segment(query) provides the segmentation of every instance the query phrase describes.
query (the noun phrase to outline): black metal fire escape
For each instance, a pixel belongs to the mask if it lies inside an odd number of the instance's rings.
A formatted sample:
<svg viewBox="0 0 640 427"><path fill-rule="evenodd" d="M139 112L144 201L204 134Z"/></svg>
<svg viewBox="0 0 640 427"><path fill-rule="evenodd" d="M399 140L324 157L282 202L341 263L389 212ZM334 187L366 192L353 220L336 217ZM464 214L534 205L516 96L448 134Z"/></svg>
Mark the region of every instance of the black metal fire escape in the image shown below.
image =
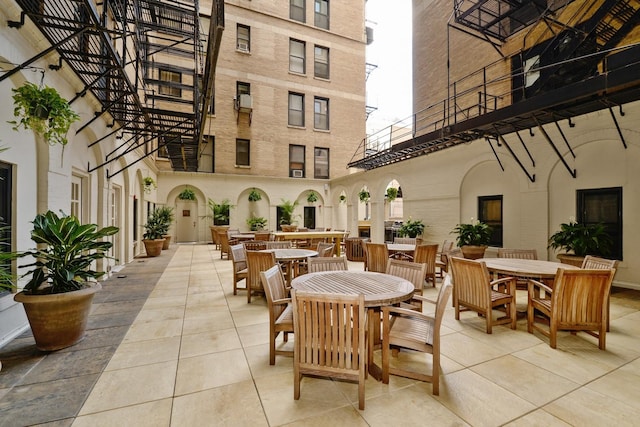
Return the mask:
<svg viewBox="0 0 640 427"><path fill-rule="evenodd" d="M209 101L205 94L211 93L217 50L210 49L201 30L198 1L184 2L165 0L108 0L98 3L88 0L16 0L22 10L20 21L10 21L8 26L20 29L28 16L52 46L1 77L3 79L55 50L59 57L58 63L48 67L57 70L66 63L85 85L70 102L89 93L100 102L101 108L91 120L82 124L77 132L81 132L99 118L109 114L114 130L90 144L95 145L110 137L117 137L121 142L119 147L107 154L104 163L90 167L90 171L109 165L133 150L143 151L145 157L156 152L169 158L173 169L179 171L196 171L198 167L198 149L202 136L203 111ZM224 0L213 0L209 37L218 38L207 42L218 49L224 22Z"/></svg>
<svg viewBox="0 0 640 427"><path fill-rule="evenodd" d="M576 116L608 108L617 127L617 121L612 108L640 99L640 45L619 46L621 41L640 23L640 0L606 0L595 10L591 10L595 2L584 2L586 19L579 20L577 25L569 26L556 20L556 12L571 1L548 2L544 0L525 1L511 0L483 0L469 1L455 0L455 22L480 33L488 39L503 41L512 34L538 22L542 22L552 34L544 43L511 58L513 66L510 75L487 78L486 68L475 73L483 82L466 88L458 82L452 84L452 96L413 115L412 139L404 141L389 141L383 146L371 147L371 141L377 137L364 139L348 166L366 169L372 169L423 155L482 138L499 145L504 144L531 180L536 179L515 155L502 136L514 133L524 145L518 132L537 128L546 136L543 125L553 123L568 144L559 126L559 120L569 120ZM493 93L491 83L505 81L513 81L510 93ZM525 66L527 60L537 61L531 69ZM534 70L538 72L535 79L529 78ZM619 132L622 142L626 146L623 135ZM550 144L555 147L554 142L547 138ZM501 104L505 98L511 101Z"/></svg>

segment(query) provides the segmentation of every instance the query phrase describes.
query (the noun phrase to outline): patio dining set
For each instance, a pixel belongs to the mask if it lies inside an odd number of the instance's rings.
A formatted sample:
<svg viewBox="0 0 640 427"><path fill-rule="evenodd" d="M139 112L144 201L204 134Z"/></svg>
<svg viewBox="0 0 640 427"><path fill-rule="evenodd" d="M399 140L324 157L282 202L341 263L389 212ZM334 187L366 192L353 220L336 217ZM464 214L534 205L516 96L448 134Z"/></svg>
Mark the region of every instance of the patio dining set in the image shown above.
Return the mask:
<svg viewBox="0 0 640 427"><path fill-rule="evenodd" d="M558 331L585 332L595 337L601 351L606 349L606 333L609 327L609 295L616 268L616 261L587 256L580 267L537 259L535 250L499 249L497 258L465 259L448 241L441 245L410 241L399 241L387 244L362 242L364 270L349 270L347 257L338 255L340 240L318 242L315 248L296 248L288 233L281 233L282 240L229 239L228 257L233 263L234 294L246 289L248 302L258 293L266 297L269 315L269 359L272 366L278 355L293 356L294 378L294 398L299 400L302 377L308 375L357 381L359 409L364 409L364 382L369 375L386 384L392 374L432 383L433 395L439 394L440 358L440 328L447 303L451 297L456 320L461 321L461 312L472 311L484 319L486 333L491 334L494 326L505 325L515 330L517 319L526 316L528 333L537 331L548 337L551 348L556 348ZM390 360L403 350L432 354L431 372L416 371ZM527 312L517 313L516 290L527 291ZM435 301L422 295L424 287L438 284L439 288ZM377 364L373 354L381 349L381 367ZM293 346L287 344L291 333L295 335ZM283 343L276 341L281 334Z"/></svg>

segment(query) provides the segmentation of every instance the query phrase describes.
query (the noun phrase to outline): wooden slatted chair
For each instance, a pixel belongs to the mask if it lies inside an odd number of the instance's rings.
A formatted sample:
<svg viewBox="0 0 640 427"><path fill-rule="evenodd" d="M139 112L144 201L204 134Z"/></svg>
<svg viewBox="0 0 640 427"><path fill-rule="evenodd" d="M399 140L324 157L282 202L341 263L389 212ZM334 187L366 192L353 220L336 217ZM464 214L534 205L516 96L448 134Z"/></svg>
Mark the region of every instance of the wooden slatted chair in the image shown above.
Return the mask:
<svg viewBox="0 0 640 427"><path fill-rule="evenodd" d="M270 365L274 365L276 355L282 355L293 356L293 351L281 350L276 349L276 339L282 331L284 343L288 341L288 334L294 332L293 319L293 312L284 277L280 265L276 265L267 270L260 272L261 281L264 288L268 306L270 325L269 340L270 338Z"/></svg>
<svg viewBox="0 0 640 427"><path fill-rule="evenodd" d="M345 257L308 257L307 260L307 265L308 273L318 272L323 271L344 271L348 270L348 265L347 261Z"/></svg>
<svg viewBox="0 0 640 427"><path fill-rule="evenodd" d="M536 249L521 249L499 248L498 251L498 258L521 259L538 260ZM517 279L516 284L516 289L526 290L528 281L527 279Z"/></svg>
<svg viewBox="0 0 640 427"><path fill-rule="evenodd" d="M247 300L250 304L252 296L257 293L264 294L264 289L260 277L260 272L265 271L277 264L276 263L274 252L250 251L246 251L246 257L248 269L247 286Z"/></svg>
<svg viewBox="0 0 640 427"><path fill-rule="evenodd" d="M226 231L224 230L218 234L220 245L220 249L221 259L226 256L227 259L230 259L230 246L237 244L239 242L235 239L230 239Z"/></svg>
<svg viewBox="0 0 640 427"><path fill-rule="evenodd" d="M290 240L282 240L280 241L270 241L266 242L266 248L269 249L287 249L292 247L292 241Z"/></svg>
<svg viewBox="0 0 640 427"><path fill-rule="evenodd" d="M527 329L529 333L533 333L534 328L549 338L551 348L557 348L557 330L568 330L572 332L583 331L597 338L599 342L599 349L605 350L606 327L608 315L606 305L609 295L612 281L615 274L615 269L566 270L559 268L552 289L539 281L529 280L528 297ZM548 328L539 326L537 314L541 314L548 319ZM544 298L540 298L540 290L544 290L545 294Z"/></svg>
<svg viewBox="0 0 640 427"><path fill-rule="evenodd" d="M416 238L406 237L394 237L394 242L392 243L399 244L410 244L415 245L417 244L417 240Z"/></svg>
<svg viewBox="0 0 640 427"><path fill-rule="evenodd" d="M349 261L362 261L366 262L364 250L364 240L360 238L352 237L348 237L344 239L346 256Z"/></svg>
<svg viewBox="0 0 640 427"><path fill-rule="evenodd" d="M511 329L516 329L516 321L515 278L509 277L498 279L492 281L488 270L484 262L455 257L451 257L450 261L452 269L453 287L453 302L455 309L455 319L460 321L460 312L470 310L474 311L485 317L486 323L486 333L491 334L493 325L510 324ZM493 309L504 309L505 315L494 319Z"/></svg>
<svg viewBox="0 0 640 427"><path fill-rule="evenodd" d="M256 251L263 250L267 249L267 242L265 241L251 240L249 240L242 242L243 246L244 246L245 250L251 250Z"/></svg>
<svg viewBox="0 0 640 427"><path fill-rule="evenodd" d="M389 256L388 250L386 244L382 243L373 243L367 242L363 244L365 250L366 258L365 271L379 272L383 273L385 272Z"/></svg>
<svg viewBox="0 0 640 427"><path fill-rule="evenodd" d="M388 259L385 273L399 277L400 277L410 282L414 285L414 296L421 296L423 293L423 287L426 270L426 265L422 263L416 263L411 261L407 261L392 259ZM410 303L401 303L400 306L404 308L422 311L422 300L413 297Z"/></svg>
<svg viewBox="0 0 640 427"><path fill-rule="evenodd" d="M436 267L438 268L437 272L437 276L442 279L444 276L444 274L448 272L449 263L448 262L448 255L454 248L454 242L452 241L445 240L442 245L439 251L436 255Z"/></svg>
<svg viewBox="0 0 640 427"><path fill-rule="evenodd" d="M267 241L271 240L271 232L269 231L255 231L254 235L254 239L260 241Z"/></svg>
<svg viewBox="0 0 640 427"><path fill-rule="evenodd" d="M358 392L359 410L365 410L365 387L367 351L365 344L365 333L366 323L364 301L364 295L340 295L308 293L292 290L294 328L296 336L294 349L294 400L300 399L300 386L303 375L309 375L336 378L358 382Z"/></svg>
<svg viewBox="0 0 640 427"><path fill-rule="evenodd" d="M247 266L245 250L242 244L238 244L230 246L230 251L231 257L233 264L233 295L237 295L237 290L246 290L246 280L248 276L248 270ZM238 287L237 285L241 280L245 280L245 287Z"/></svg>
<svg viewBox="0 0 640 427"><path fill-rule="evenodd" d="M432 391L433 395L439 395L440 361L440 329L447 301L451 293L451 279L448 274L444 279L435 302L435 312L433 316L397 307L387 306L382 308L383 323L382 354L382 383L389 384L389 374L401 376L432 383ZM398 348L407 349L424 353L432 354L432 369L430 374L426 374L390 366L390 348ZM423 301L434 302L427 299Z"/></svg>
<svg viewBox="0 0 640 427"><path fill-rule="evenodd" d="M590 255L586 255L583 261L581 268L584 269L613 269L617 268L618 260L612 260L598 257ZM610 298L608 296L606 306L607 304L607 322L606 329L608 333L610 330Z"/></svg>
<svg viewBox="0 0 640 427"><path fill-rule="evenodd" d="M436 257L438 248L438 244L424 244L422 245L417 245L414 254L414 262L418 263L422 263L426 264L425 279L427 283L431 282L434 287L436 286Z"/></svg>
<svg viewBox="0 0 640 427"><path fill-rule="evenodd" d="M335 250L335 245L331 243L322 242L318 242L316 248L317 253L318 251L318 257L333 257Z"/></svg>

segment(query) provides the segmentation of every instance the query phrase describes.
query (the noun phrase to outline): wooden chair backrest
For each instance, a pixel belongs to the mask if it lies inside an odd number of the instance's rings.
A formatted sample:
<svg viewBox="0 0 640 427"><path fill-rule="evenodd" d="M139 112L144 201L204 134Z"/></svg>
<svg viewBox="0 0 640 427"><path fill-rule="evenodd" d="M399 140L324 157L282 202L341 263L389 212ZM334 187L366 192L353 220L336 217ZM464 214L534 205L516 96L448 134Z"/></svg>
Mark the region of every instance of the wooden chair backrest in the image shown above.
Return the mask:
<svg viewBox="0 0 640 427"><path fill-rule="evenodd" d="M309 273L324 271L344 271L348 270L348 264L346 259L343 255L343 257L311 257L307 258L307 268Z"/></svg>
<svg viewBox="0 0 640 427"><path fill-rule="evenodd" d="M229 238L236 234L240 234L240 230L236 228L232 229L230 228L226 230L226 233Z"/></svg>
<svg viewBox="0 0 640 427"><path fill-rule="evenodd" d="M262 290L260 275L260 272L265 271L277 264L276 263L275 254L272 252L250 251L246 251L246 257L248 269L247 288L250 289Z"/></svg>
<svg viewBox="0 0 640 427"><path fill-rule="evenodd" d="M414 253L414 262L418 263L422 263L426 264L426 274L435 274L436 262L436 257L438 249L438 244L424 244L416 246L416 249Z"/></svg>
<svg viewBox="0 0 640 427"><path fill-rule="evenodd" d="M264 241L269 241L270 239L271 233L268 231L257 231L254 233L255 239L255 240Z"/></svg>
<svg viewBox="0 0 640 427"><path fill-rule="evenodd" d="M498 258L524 259L536 260L538 259L537 255L537 251L534 249L516 249L498 248Z"/></svg>
<svg viewBox="0 0 640 427"><path fill-rule="evenodd" d="M364 244L362 238L351 237L345 238L345 248L347 259L350 261L365 261Z"/></svg>
<svg viewBox="0 0 640 427"><path fill-rule="evenodd" d="M614 269L567 270L560 268L557 273L551 298L551 326L556 325L558 329L571 328L570 327L600 324L606 320L606 302L609 296L612 281L615 273Z"/></svg>
<svg viewBox="0 0 640 427"><path fill-rule="evenodd" d="M421 293L423 288L426 271L426 264L392 259L387 260L386 274L394 275L394 276L402 278L409 281L413 284L415 289Z"/></svg>
<svg viewBox="0 0 640 427"><path fill-rule="evenodd" d="M584 258L581 269L607 269L616 268L618 262L617 260L613 260L597 257L590 255L588 255Z"/></svg>
<svg viewBox="0 0 640 427"><path fill-rule="evenodd" d="M247 268L246 257L244 246L241 244L238 244L230 246L230 250L231 258L233 262L234 268L236 272Z"/></svg>
<svg viewBox="0 0 640 427"><path fill-rule="evenodd" d="M406 237L394 237L394 243L399 244L414 244L414 246L417 242L416 238Z"/></svg>
<svg viewBox="0 0 640 427"><path fill-rule="evenodd" d="M267 242L265 241L251 240L250 241L246 241L242 242L243 246L244 246L245 250L252 250L256 251L263 250L267 249Z"/></svg>
<svg viewBox="0 0 640 427"><path fill-rule="evenodd" d="M374 272L379 272L384 273L386 270L387 263L389 256L388 250L386 244L382 243L370 243L368 242L363 244L365 249L367 270Z"/></svg>
<svg viewBox="0 0 640 427"><path fill-rule="evenodd" d="M260 272L261 282L265 291L271 322L274 322L286 308L286 306L282 304L273 304L273 301L276 301L288 298L285 279L279 264L277 264L265 271Z"/></svg>
<svg viewBox="0 0 640 427"><path fill-rule="evenodd" d="M269 249L287 249L292 247L292 241L290 240L283 240L281 241L270 241L266 242L266 248Z"/></svg>
<svg viewBox="0 0 640 427"><path fill-rule="evenodd" d="M491 302L491 291L489 285L491 278L488 270L484 262L455 257L450 257L450 262L452 270L454 300L483 309L489 309Z"/></svg>
<svg viewBox="0 0 640 427"><path fill-rule="evenodd" d="M318 256L321 257L331 257L334 255L335 245L331 243L322 242L318 242L317 244L316 251L318 252Z"/></svg>
<svg viewBox="0 0 640 427"><path fill-rule="evenodd" d="M365 348L365 311L363 294L354 295L307 293L293 289L292 293L295 340L294 365L298 365L303 372L330 377L347 379L361 377L360 381L364 381L365 369L367 354Z"/></svg>
<svg viewBox="0 0 640 427"><path fill-rule="evenodd" d="M235 244L237 241L235 240L230 240L228 235L226 231L222 231L218 234L220 245L221 255L224 254L229 254L230 252L230 241L231 241Z"/></svg>

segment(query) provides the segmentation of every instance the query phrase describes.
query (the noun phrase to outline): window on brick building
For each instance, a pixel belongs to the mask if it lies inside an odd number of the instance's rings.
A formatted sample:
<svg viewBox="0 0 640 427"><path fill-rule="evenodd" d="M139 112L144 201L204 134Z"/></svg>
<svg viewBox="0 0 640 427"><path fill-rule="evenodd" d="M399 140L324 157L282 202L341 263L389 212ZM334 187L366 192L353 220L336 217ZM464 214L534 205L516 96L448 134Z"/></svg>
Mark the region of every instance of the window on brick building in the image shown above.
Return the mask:
<svg viewBox="0 0 640 427"><path fill-rule="evenodd" d="M305 22L305 0L290 0L290 19L292 19L301 22Z"/></svg>
<svg viewBox="0 0 640 427"><path fill-rule="evenodd" d="M236 139L236 166L250 166L250 141L247 139Z"/></svg>
<svg viewBox="0 0 640 427"><path fill-rule="evenodd" d="M305 174L305 146L297 145L289 145L289 176L296 178L304 178Z"/></svg>
<svg viewBox="0 0 640 427"><path fill-rule="evenodd" d="M324 148L314 147L314 178L319 179L329 179L329 148Z"/></svg>
<svg viewBox="0 0 640 427"><path fill-rule="evenodd" d="M329 130L329 100L325 98L315 97L314 102L314 128L321 130Z"/></svg>
<svg viewBox="0 0 640 427"><path fill-rule="evenodd" d="M289 70L297 73L304 74L306 71L305 63L305 59L306 42L294 39L290 39L290 55Z"/></svg>
<svg viewBox="0 0 640 427"><path fill-rule="evenodd" d="M302 94L290 92L289 95L288 118L288 124L292 126L298 126L302 127L305 125L304 118L304 95Z"/></svg>
<svg viewBox="0 0 640 427"><path fill-rule="evenodd" d="M317 27L329 30L329 0L315 0L314 11L315 12L314 16L314 25Z"/></svg>
<svg viewBox="0 0 640 427"><path fill-rule="evenodd" d="M330 75L329 70L329 48L321 46L316 45L314 48L314 76L321 78L329 79Z"/></svg>

